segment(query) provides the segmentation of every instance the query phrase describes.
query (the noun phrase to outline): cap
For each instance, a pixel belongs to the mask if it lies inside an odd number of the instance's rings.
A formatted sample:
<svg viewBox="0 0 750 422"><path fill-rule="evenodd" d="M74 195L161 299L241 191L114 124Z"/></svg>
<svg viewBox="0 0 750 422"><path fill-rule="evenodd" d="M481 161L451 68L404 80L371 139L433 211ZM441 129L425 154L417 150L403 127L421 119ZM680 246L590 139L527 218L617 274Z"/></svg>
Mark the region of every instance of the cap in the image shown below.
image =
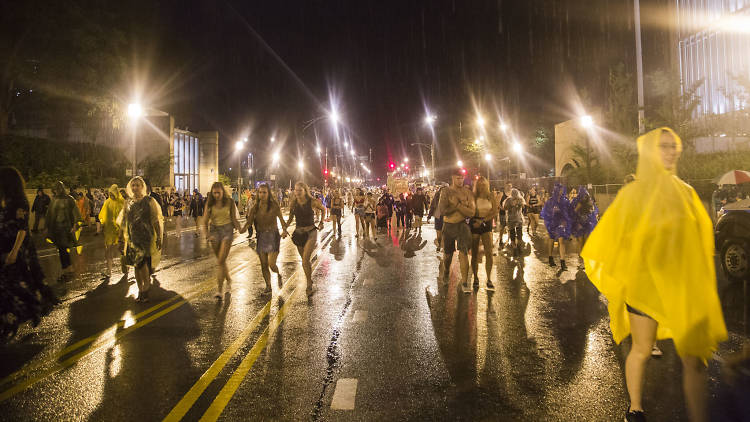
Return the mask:
<svg viewBox="0 0 750 422"><path fill-rule="evenodd" d="M451 175L456 176L465 176L465 172L463 168L459 167L455 167L451 173Z"/></svg>

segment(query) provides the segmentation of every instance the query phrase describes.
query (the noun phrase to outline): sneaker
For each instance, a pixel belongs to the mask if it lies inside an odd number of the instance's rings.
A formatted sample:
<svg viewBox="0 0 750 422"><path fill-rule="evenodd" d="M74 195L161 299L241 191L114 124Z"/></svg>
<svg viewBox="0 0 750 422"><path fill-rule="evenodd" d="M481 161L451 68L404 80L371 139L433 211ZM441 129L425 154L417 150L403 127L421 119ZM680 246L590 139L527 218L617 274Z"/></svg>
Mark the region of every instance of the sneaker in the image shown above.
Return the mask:
<svg viewBox="0 0 750 422"><path fill-rule="evenodd" d="M144 303L148 303L150 301L149 296L149 291L145 291L147 292L143 292L140 302Z"/></svg>
<svg viewBox="0 0 750 422"><path fill-rule="evenodd" d="M475 277L474 280L473 286L474 290L478 290L479 288L479 281L477 277Z"/></svg>
<svg viewBox="0 0 750 422"><path fill-rule="evenodd" d="M548 259L549 264L551 267L555 267L556 265L553 257L551 256L549 256Z"/></svg>
<svg viewBox="0 0 750 422"><path fill-rule="evenodd" d="M643 411L627 411L625 415L624 422L645 422L646 420L645 415Z"/></svg>
<svg viewBox="0 0 750 422"><path fill-rule="evenodd" d="M464 293L468 294L472 292L471 286L469 284L468 279L466 282L462 283L462 288Z"/></svg>
<svg viewBox="0 0 750 422"><path fill-rule="evenodd" d="M491 280L487 280L486 287L487 290L490 291L494 291L495 289L495 287Z"/></svg>
<svg viewBox="0 0 750 422"><path fill-rule="evenodd" d="M566 271L567 270L567 266L566 265L565 260L561 259L560 262L561 269L562 271Z"/></svg>
<svg viewBox="0 0 750 422"><path fill-rule="evenodd" d="M652 347L651 356L657 358L662 357L663 355L663 353L661 349L655 344Z"/></svg>

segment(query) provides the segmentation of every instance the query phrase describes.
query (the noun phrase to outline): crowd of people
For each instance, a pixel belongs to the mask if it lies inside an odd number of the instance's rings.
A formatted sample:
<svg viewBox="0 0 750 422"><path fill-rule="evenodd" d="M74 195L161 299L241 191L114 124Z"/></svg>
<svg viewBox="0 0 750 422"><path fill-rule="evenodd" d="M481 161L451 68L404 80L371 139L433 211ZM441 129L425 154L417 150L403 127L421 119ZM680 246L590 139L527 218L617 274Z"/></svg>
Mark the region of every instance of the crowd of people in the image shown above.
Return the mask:
<svg viewBox="0 0 750 422"><path fill-rule="evenodd" d="M199 192L178 194L172 189L152 190L143 178L134 176L123 190L114 184L105 192L88 189L86 193L69 190L60 181L53 187L51 199L40 189L31 208L25 196L23 179L14 168L0 168L0 258L2 265L0 272L0 333L5 339L27 320L36 324L58 301L45 281L28 228L28 211L36 213L33 231L38 230L38 220L45 219L45 237L57 248L62 269L61 282L72 278L75 258L80 252L80 227L94 220L104 239L107 278L111 276L113 261L119 257L123 280L127 280L128 267L133 267L138 289L137 302L148 302L152 276L158 265L163 243L165 218L176 218L178 236L182 217L194 218L209 242L217 263L217 300L223 300L232 281L226 263L235 231L254 233L266 292L272 292L271 273L277 274L280 288L282 282L276 262L282 238L290 237L301 258L309 295L314 294L311 257L324 224L330 221L334 236L342 237L342 220L348 212L354 216L356 238L377 240L378 235L414 231L421 234L423 220L435 218L436 248L442 255L439 268L444 281L449 279L454 252L458 252L460 286L467 295L480 287L478 270L480 258L485 260L486 290L493 291L493 233L498 232L498 247L514 258L527 247L523 234L524 224L530 239L539 238L539 223L543 221L549 266L557 266L553 248L558 245L560 268L565 271L568 244L579 250L579 266L608 301L613 337L618 342L632 334L633 343L625 364L625 379L631 402L625 420L644 420L641 399L645 365L657 338L673 338L682 361L686 401L691 419L702 420L705 413L706 360L727 335L716 290L711 221L693 189L675 177L675 165L681 150L680 137L665 127L638 138L639 160L637 172L617 196L600 222L596 201L583 185L569 189L558 182L549 193L543 186L531 186L526 193L508 183L494 193L485 177L466 178L463 169L455 168L448 186L415 186L393 195L388 187L314 190L299 181L291 191L275 190L264 184L253 190L229 192L221 182L214 183L206 201ZM246 216L245 224L240 224L240 209ZM289 209L285 220L282 208Z"/></svg>

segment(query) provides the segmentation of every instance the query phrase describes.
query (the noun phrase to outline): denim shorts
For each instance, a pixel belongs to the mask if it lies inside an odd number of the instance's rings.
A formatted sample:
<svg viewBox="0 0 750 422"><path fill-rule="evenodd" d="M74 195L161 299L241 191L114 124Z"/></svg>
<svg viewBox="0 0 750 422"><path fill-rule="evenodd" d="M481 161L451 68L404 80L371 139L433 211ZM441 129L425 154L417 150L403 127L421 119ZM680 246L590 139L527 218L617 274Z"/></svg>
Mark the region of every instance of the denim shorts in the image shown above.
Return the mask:
<svg viewBox="0 0 750 422"><path fill-rule="evenodd" d="M224 225L219 226L211 225L209 232L209 238L213 241L221 243L225 239L230 241L230 244L233 239L233 224L229 223Z"/></svg>

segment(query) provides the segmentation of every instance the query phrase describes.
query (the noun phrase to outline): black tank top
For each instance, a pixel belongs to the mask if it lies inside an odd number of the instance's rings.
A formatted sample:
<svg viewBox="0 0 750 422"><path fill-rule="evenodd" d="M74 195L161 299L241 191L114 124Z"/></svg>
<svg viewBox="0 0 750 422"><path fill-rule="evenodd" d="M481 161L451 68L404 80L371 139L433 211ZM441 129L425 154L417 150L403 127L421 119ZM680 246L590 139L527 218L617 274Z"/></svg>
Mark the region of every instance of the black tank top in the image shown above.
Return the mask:
<svg viewBox="0 0 750 422"><path fill-rule="evenodd" d="M535 207L539 204L539 200L537 195L529 195L528 201L528 205L534 207Z"/></svg>
<svg viewBox="0 0 750 422"><path fill-rule="evenodd" d="M295 218L297 222L297 227L305 227L314 225L314 214L311 203L311 199L308 199L307 203L303 205L296 203L293 211Z"/></svg>

